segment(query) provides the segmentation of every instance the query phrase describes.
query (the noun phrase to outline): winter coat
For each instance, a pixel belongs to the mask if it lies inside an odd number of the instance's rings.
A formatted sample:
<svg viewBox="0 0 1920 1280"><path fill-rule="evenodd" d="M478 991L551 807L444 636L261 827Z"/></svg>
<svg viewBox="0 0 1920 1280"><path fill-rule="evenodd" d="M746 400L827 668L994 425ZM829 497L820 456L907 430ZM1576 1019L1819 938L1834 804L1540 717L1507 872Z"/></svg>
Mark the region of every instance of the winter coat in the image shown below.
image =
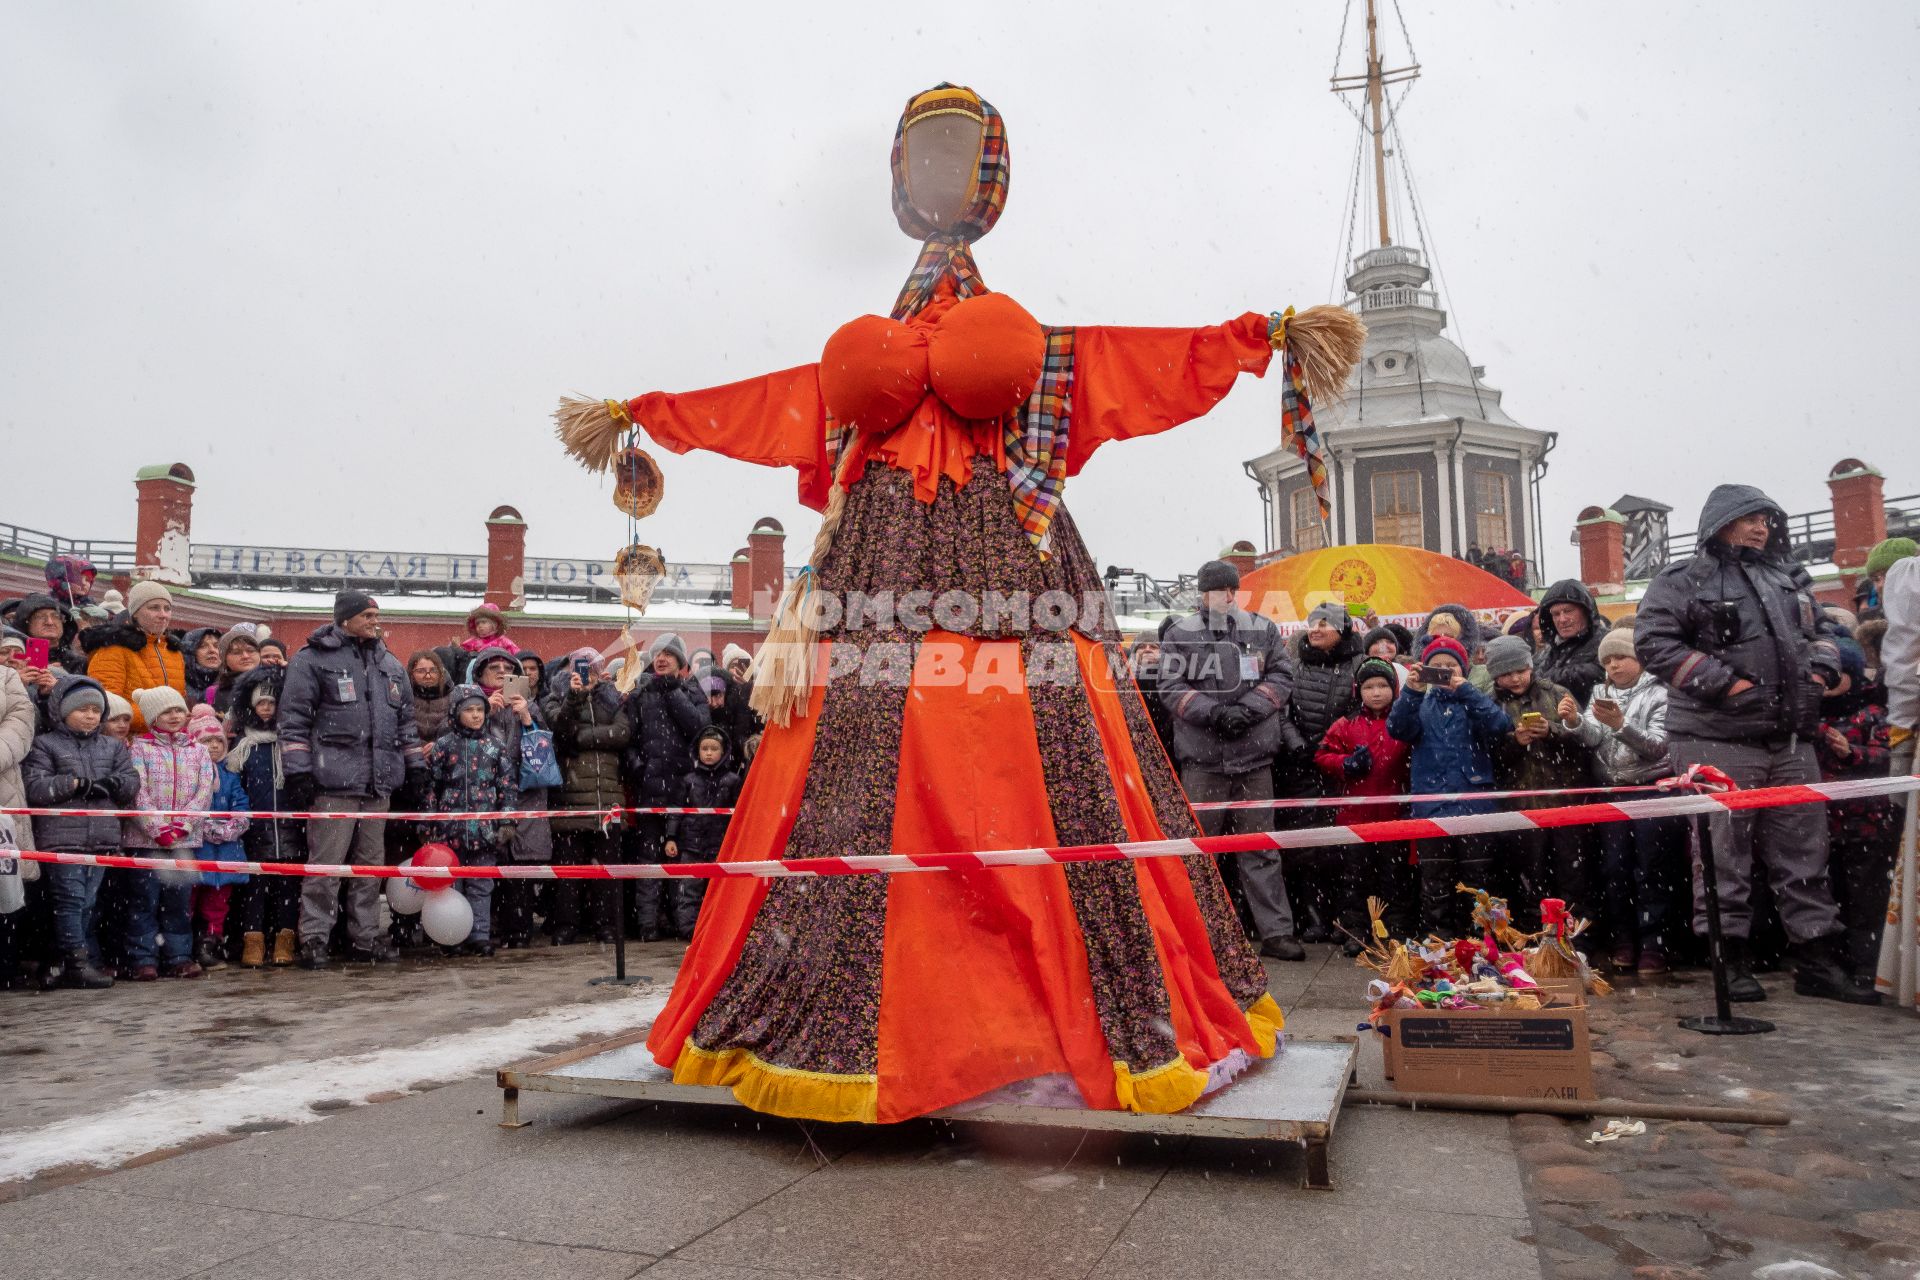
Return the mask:
<svg viewBox="0 0 1920 1280"><path fill-rule="evenodd" d="M132 695L136 690L165 686L175 688L191 704L198 699L189 696L187 677L188 658L172 635L150 636L130 620L119 624L104 624L83 633L85 644L97 644L87 662L86 674L97 680L105 691L119 695L133 705L132 732L137 735L147 729L146 721Z"/></svg>
<svg viewBox="0 0 1920 1280"><path fill-rule="evenodd" d="M507 811L518 807L519 757L508 755L497 735L487 725L475 731L457 727L434 741L425 753L432 791L432 810L438 812ZM466 854L497 858L504 852L503 844L511 844L513 823L482 819L464 819L433 824L437 838Z"/></svg>
<svg viewBox="0 0 1920 1280"><path fill-rule="evenodd" d="M209 810L216 786L214 765L205 748L187 732L165 733L151 730L133 740L129 748L141 781L135 807L156 812ZM206 820L180 816L151 816L124 820L122 840L127 849L165 849L172 851L197 848L202 844ZM177 834L164 847L157 838L168 829Z"/></svg>
<svg viewBox="0 0 1920 1280"><path fill-rule="evenodd" d="M1358 796L1407 795L1410 784L1410 747L1388 731L1389 712L1377 715L1363 710L1337 720L1328 728L1315 755L1315 762L1339 794ZM1334 820L1338 824L1378 821L1397 816L1396 807L1371 805L1337 809ZM1367 748L1372 762L1368 772L1354 779L1345 775L1345 759L1361 745Z"/></svg>
<svg viewBox="0 0 1920 1280"><path fill-rule="evenodd" d="M548 699L545 709L560 756L564 783L554 808L598 810L618 808L625 804L621 756L631 742L632 725L622 713L622 697L609 681L576 692L566 688ZM552 819L554 829L564 831L596 831L601 828L602 818L591 816Z"/></svg>
<svg viewBox="0 0 1920 1280"><path fill-rule="evenodd" d="M700 730L708 726L709 716L704 697L691 680L645 673L626 697L623 709L631 733L624 760L625 773L640 806L681 804L687 775L695 761L693 742Z"/></svg>
<svg viewBox="0 0 1920 1280"><path fill-rule="evenodd" d="M689 807L732 808L737 800L742 784L742 777L729 752L715 765L697 763L683 778L684 804ZM678 842L680 860L710 861L717 855L724 840L730 819L725 815L672 815L666 821L666 839Z"/></svg>
<svg viewBox="0 0 1920 1280"><path fill-rule="evenodd" d="M98 730L85 734L76 733L57 718L54 728L34 739L24 762L25 802L35 807L104 810L134 807L141 782L126 744ZM105 816L66 817L43 816L36 820L35 837L42 849L71 852L112 853L121 849L122 820ZM62 705L73 692L89 687L99 690L98 682L86 677L64 676L49 695L49 711L63 716ZM76 795L79 782L108 784L112 796L84 798Z"/></svg>
<svg viewBox="0 0 1920 1280"><path fill-rule="evenodd" d="M247 861L243 837L251 824L247 816L206 820L199 857L210 860ZM245 785L241 778L223 768L215 767L216 787L209 809L224 811L243 811L251 808ZM250 877L245 873L199 872L199 883L209 886L227 885L246 882Z"/></svg>
<svg viewBox="0 0 1920 1280"><path fill-rule="evenodd" d="M1911 731L1920 728L1920 557L1910 557L1895 562L1887 572L1882 590L1882 605L1888 628L1881 646L1882 667L1888 695L1888 717L1891 724Z"/></svg>
<svg viewBox="0 0 1920 1280"><path fill-rule="evenodd" d="M485 728L501 746L507 760L512 764L517 807L533 810L549 808L547 787L520 789L518 784L523 756L523 737L530 730L548 731L538 700L530 698L527 705L533 724L524 726L515 712L506 708L489 712ZM544 818L518 819L510 849L512 860L546 862L552 859L551 820ZM450 732L459 732L457 724Z"/></svg>
<svg viewBox="0 0 1920 1280"><path fill-rule="evenodd" d="M284 756L277 734L242 711L239 718L240 735L223 764L224 770L238 775L248 800L248 808L257 811L284 811L294 808L287 800L284 789ZM307 824L301 819L252 819L241 838L249 861L305 862L307 856ZM246 696L244 685L240 693L243 703Z"/></svg>
<svg viewBox="0 0 1920 1280"><path fill-rule="evenodd" d="M1309 644L1304 632L1294 638L1291 648L1294 667L1292 694L1289 703L1289 716L1308 748L1316 746L1334 722L1349 714L1358 704L1354 686L1355 673L1364 656L1360 634L1349 617L1336 647L1325 652Z"/></svg>
<svg viewBox="0 0 1920 1280"><path fill-rule="evenodd" d="M27 807L27 802L21 767L34 744L39 717L38 707L17 672L8 666L0 663L0 807ZM35 828L25 815L15 817L15 836L21 848L34 848ZM26 873L23 878L37 878L36 873ZM58 695L62 685L56 684L54 694Z"/></svg>
<svg viewBox="0 0 1920 1280"><path fill-rule="evenodd" d="M744 769L744 746L748 738L764 732L764 719L750 707L753 682L736 680L731 674L716 666L709 674L717 676L725 682L724 705L718 712L709 707L710 720L727 733L730 741L730 758L736 766Z"/></svg>
<svg viewBox="0 0 1920 1280"><path fill-rule="evenodd" d="M1821 692L1810 676L1816 666L1838 673L1839 655L1831 639L1838 629L1816 602L1807 570L1789 558L1784 512L1757 488L1725 484L1712 491L1701 515L1698 554L1666 568L1652 581L1636 613L1635 642L1640 663L1670 686L1668 728L1673 737L1733 740L1811 738L1819 725ZM1763 552L1732 548L1713 540L1714 534L1739 517L1762 511L1773 517L1773 535ZM1743 677L1756 686L1730 696L1727 689Z"/></svg>
<svg viewBox="0 0 1920 1280"><path fill-rule="evenodd" d="M1411 746L1411 786L1415 793L1457 792L1493 789L1494 781L1492 751L1511 729L1507 717L1488 695L1464 682L1444 690L1402 688L1388 714L1388 733ZM1455 800L1419 802L1411 806L1412 817L1424 818L1492 812L1492 802Z"/></svg>
<svg viewBox="0 0 1920 1280"><path fill-rule="evenodd" d="M1609 625L1599 613L1591 593L1577 580L1569 579L1555 583L1544 593L1538 610L1542 632L1548 638L1535 660L1536 675L1559 685L1568 691L1584 709L1594 689L1605 681L1605 672L1598 658L1599 645ZM1584 611L1587 620L1585 629L1572 638L1561 639L1552 624L1549 611L1554 604L1572 604Z"/></svg>
<svg viewBox="0 0 1920 1280"><path fill-rule="evenodd" d="M1597 721L1590 703L1575 733L1583 744L1594 752L1596 780L1611 785L1641 785L1672 775L1667 728L1668 690L1663 682L1644 670L1633 685L1623 689L1606 682L1596 688L1595 695L1618 702L1625 719L1620 729L1615 730Z"/></svg>
<svg viewBox="0 0 1920 1280"><path fill-rule="evenodd" d="M333 623L317 628L288 665L276 716L286 775L311 774L321 792L388 798L401 783L407 770L422 766L424 755L416 727L410 682L398 661L379 640L355 640Z"/></svg>
<svg viewBox="0 0 1920 1280"><path fill-rule="evenodd" d="M1837 729L1851 746L1851 754L1843 759L1828 743L1824 731L1814 739L1823 781L1886 776L1891 756L1888 715L1877 686L1867 686L1861 690L1828 698L1823 727ZM1830 836L1859 845L1877 845L1896 840L1902 814L1895 797L1881 796L1831 802L1827 806Z"/></svg>
<svg viewBox="0 0 1920 1280"><path fill-rule="evenodd" d="M1293 663L1278 629L1271 620L1234 608L1217 614L1204 608L1170 627L1161 642L1159 669L1162 694L1175 720L1175 751L1182 764L1233 776L1268 768L1283 750L1296 754L1305 745L1286 713L1294 681ZM1217 706L1239 705L1253 716L1253 728L1237 739L1222 738L1212 729L1211 718Z"/></svg>
<svg viewBox="0 0 1920 1280"><path fill-rule="evenodd" d="M437 690L427 694L417 685L412 686L414 712L417 733L422 743L436 740L452 727L451 704L453 685L442 666L442 680Z"/></svg>
<svg viewBox="0 0 1920 1280"><path fill-rule="evenodd" d="M1491 696L1513 729L1526 712L1538 712L1550 726L1547 737L1524 745L1509 731L1494 746L1497 779L1504 788L1523 790L1548 790L1586 786L1591 777L1591 754L1577 737L1577 726L1570 728L1559 718L1558 706L1571 692L1540 677L1537 672L1527 690L1517 695L1497 686ZM1515 808L1545 808L1560 802L1550 796L1516 801Z"/></svg>

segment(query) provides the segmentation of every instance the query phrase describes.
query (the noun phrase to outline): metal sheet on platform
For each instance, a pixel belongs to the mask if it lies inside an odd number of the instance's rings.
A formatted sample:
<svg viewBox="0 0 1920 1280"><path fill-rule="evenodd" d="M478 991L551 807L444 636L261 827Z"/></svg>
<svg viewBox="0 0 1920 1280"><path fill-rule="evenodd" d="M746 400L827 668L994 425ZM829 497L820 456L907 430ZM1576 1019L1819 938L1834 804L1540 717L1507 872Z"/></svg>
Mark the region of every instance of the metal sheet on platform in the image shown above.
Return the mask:
<svg viewBox="0 0 1920 1280"><path fill-rule="evenodd" d="M935 1117L978 1123L1001 1123L1111 1131L1323 1143L1332 1133L1353 1068L1357 1043L1349 1036L1322 1040L1293 1039L1274 1058L1257 1061L1236 1080L1182 1113L1153 1115L1008 1102L957 1107L933 1113ZM642 1033L635 1034L501 1071L498 1077L503 1088L728 1106L741 1106L726 1088L676 1084L646 1051Z"/></svg>

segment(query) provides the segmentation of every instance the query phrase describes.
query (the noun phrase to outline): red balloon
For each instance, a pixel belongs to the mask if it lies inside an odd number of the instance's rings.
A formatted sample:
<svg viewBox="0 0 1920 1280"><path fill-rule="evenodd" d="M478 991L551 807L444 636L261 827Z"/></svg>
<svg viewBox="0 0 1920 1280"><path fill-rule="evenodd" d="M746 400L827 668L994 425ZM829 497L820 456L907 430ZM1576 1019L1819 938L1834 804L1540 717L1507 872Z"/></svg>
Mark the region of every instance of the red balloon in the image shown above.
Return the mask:
<svg viewBox="0 0 1920 1280"><path fill-rule="evenodd" d="M442 843L430 843L420 847L409 861L413 868L454 867L461 865L456 852L450 847ZM425 876L421 877L409 877L409 881L416 888L428 893L452 887L455 882L451 876Z"/></svg>

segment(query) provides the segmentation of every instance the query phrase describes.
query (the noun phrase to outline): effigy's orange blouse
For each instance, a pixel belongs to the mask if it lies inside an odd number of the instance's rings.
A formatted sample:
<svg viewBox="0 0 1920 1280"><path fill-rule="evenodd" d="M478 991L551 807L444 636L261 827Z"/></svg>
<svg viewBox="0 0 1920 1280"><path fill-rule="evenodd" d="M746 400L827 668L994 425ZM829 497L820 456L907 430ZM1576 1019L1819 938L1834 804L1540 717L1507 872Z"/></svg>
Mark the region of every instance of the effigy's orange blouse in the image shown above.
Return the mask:
<svg viewBox="0 0 1920 1280"><path fill-rule="evenodd" d="M627 402L630 414L659 445L677 454L700 448L750 463L796 469L800 502L821 509L830 491L825 429L830 415L855 427L846 476L858 477L871 459L912 473L919 501L932 503L942 476L963 488L972 475L972 458L983 455L1005 471L1005 418L1030 396L1044 352L1044 330L1006 295L985 294L960 301L945 281L931 303L907 321L865 316L835 331L821 361L722 386L683 393L650 392ZM1241 372L1264 374L1272 353L1267 340L1269 317L1251 311L1225 324L1196 328L1076 327L1067 475L1077 474L1103 443L1155 434L1205 414L1226 395Z"/></svg>

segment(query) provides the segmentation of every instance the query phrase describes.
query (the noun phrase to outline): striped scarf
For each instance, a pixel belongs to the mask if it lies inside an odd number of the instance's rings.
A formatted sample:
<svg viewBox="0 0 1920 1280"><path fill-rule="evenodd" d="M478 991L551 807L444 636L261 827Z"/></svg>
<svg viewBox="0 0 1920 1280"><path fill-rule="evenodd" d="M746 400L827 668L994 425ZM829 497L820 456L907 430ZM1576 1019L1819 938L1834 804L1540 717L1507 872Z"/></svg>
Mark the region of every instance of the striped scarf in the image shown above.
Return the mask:
<svg viewBox="0 0 1920 1280"><path fill-rule="evenodd" d="M1284 348L1284 377L1282 383L1282 424L1283 446L1292 448L1305 463L1322 522L1329 520L1331 507L1330 490L1325 448L1314 422L1313 412L1304 387L1299 361L1290 348Z"/></svg>
<svg viewBox="0 0 1920 1280"><path fill-rule="evenodd" d="M907 119L904 112L892 145L893 207L900 228L924 243L891 313L894 319L908 319L926 307L941 280L951 277L957 298L964 299L988 292L971 253L970 243L990 231L1005 205L1010 161L1002 117L982 98L983 132L972 203L953 226L938 229L925 221L908 196L904 158ZM1029 399L1004 423L1007 476L1017 519L1044 559L1050 555L1049 530L1064 490L1071 425L1071 397L1074 369L1074 329L1048 327L1046 355L1039 380ZM826 428L826 449L830 469L836 471L851 429L829 417Z"/></svg>

